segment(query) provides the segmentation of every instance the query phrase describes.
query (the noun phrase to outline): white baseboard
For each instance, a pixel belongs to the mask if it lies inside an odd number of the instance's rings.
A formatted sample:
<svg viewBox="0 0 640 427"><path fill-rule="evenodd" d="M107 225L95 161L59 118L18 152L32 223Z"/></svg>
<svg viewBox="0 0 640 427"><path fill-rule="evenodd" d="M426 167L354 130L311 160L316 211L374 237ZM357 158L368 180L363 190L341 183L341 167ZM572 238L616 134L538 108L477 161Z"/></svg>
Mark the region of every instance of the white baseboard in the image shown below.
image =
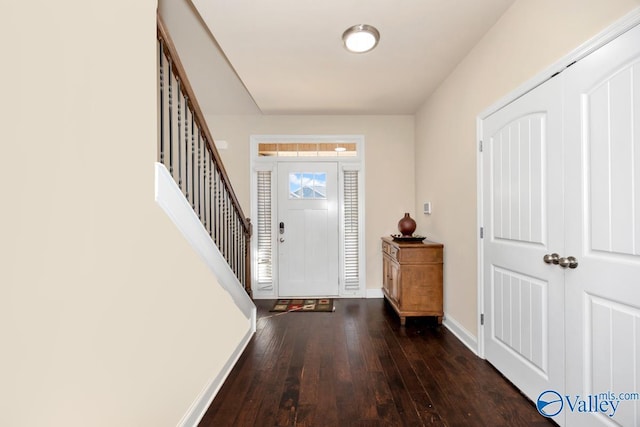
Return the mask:
<svg viewBox="0 0 640 427"><path fill-rule="evenodd" d="M449 316L445 313L443 321L443 325L451 332L466 346L476 355L478 355L477 346L477 338L467 330L458 322L453 318Z"/></svg>
<svg viewBox="0 0 640 427"><path fill-rule="evenodd" d="M383 288L369 288L367 289L366 290L366 298L383 298L384 296L382 289Z"/></svg>
<svg viewBox="0 0 640 427"><path fill-rule="evenodd" d="M221 371L209 383L203 390L191 406L178 425L180 427L193 427L197 426L209 407L228 376L249 343L255 331L255 320L247 332L230 357Z"/></svg>
<svg viewBox="0 0 640 427"><path fill-rule="evenodd" d="M254 300L267 299L277 299L277 297L275 291L272 286L272 288L270 289L264 289L264 290L253 288L252 291L253 295L252 296Z"/></svg>

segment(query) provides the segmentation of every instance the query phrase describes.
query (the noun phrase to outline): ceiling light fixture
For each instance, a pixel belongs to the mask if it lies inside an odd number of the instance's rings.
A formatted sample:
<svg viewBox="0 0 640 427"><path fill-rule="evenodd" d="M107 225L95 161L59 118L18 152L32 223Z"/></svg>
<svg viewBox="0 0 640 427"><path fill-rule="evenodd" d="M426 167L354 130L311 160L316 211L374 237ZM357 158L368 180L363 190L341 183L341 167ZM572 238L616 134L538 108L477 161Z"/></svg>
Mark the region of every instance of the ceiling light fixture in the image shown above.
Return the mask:
<svg viewBox="0 0 640 427"><path fill-rule="evenodd" d="M364 24L360 24L349 28L343 33L342 38L346 49L355 53L364 53L373 49L378 43L380 35L377 29L370 25Z"/></svg>

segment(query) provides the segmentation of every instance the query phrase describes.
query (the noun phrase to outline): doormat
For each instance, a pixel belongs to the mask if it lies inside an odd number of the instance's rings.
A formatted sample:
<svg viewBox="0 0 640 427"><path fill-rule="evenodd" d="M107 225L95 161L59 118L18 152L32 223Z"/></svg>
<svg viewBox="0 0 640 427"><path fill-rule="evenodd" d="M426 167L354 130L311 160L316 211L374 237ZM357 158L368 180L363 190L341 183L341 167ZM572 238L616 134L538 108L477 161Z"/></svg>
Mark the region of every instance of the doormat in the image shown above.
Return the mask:
<svg viewBox="0 0 640 427"><path fill-rule="evenodd" d="M277 300L270 312L332 312L335 310L333 298L323 298L321 299L283 299Z"/></svg>

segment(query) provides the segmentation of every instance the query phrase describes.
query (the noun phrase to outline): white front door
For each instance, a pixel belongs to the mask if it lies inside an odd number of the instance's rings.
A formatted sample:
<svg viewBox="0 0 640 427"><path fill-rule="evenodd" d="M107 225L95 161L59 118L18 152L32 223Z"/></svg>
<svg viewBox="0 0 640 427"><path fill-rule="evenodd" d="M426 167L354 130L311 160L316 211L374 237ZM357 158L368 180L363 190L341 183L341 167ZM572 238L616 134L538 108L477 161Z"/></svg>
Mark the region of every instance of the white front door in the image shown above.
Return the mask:
<svg viewBox="0 0 640 427"><path fill-rule="evenodd" d="M337 164L332 162L279 162L278 167L278 210L277 227L279 264L278 271L278 297L338 296L339 292L339 249Z"/></svg>
<svg viewBox="0 0 640 427"><path fill-rule="evenodd" d="M576 257L577 269L566 268L567 395L575 407L572 411L568 401L564 401L569 425L592 426L640 426L640 400L617 400L620 393L640 393L640 28L636 27L566 70L566 179L567 186L565 210L566 220L566 249L563 257ZM580 408L580 401L590 402L588 396L600 395L601 411L584 412L595 407L587 404Z"/></svg>
<svg viewBox="0 0 640 427"><path fill-rule="evenodd" d="M536 400L541 391L552 389L562 392L564 388L564 299L563 270L542 262L545 255L564 251L562 227L562 88L560 79L553 79L483 120L483 216L484 220L483 255L485 357L532 400Z"/></svg>

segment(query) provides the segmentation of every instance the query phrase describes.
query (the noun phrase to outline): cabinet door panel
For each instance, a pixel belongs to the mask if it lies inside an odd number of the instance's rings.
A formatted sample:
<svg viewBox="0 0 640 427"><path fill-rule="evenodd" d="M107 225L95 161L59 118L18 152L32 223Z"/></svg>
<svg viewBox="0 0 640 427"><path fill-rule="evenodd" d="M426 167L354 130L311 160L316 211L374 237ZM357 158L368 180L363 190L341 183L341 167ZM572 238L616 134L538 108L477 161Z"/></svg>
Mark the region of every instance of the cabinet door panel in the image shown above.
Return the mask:
<svg viewBox="0 0 640 427"><path fill-rule="evenodd" d="M440 265L422 265L418 266L410 265L402 268L403 280L403 295L402 308L409 311L417 311L438 312L442 310L442 286L433 286L442 282L442 269Z"/></svg>
<svg viewBox="0 0 640 427"><path fill-rule="evenodd" d="M400 281L400 273L399 266L394 262L390 262L390 278L391 276L390 287L391 297L396 303L401 303L401 289L399 285Z"/></svg>

